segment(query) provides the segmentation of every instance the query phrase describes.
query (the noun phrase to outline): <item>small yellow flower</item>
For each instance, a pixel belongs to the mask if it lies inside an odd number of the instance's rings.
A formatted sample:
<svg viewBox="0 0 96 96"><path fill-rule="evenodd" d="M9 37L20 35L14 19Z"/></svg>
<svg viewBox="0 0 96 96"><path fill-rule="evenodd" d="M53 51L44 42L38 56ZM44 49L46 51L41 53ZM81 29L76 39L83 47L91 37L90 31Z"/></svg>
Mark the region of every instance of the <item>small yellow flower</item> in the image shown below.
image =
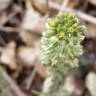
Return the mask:
<svg viewBox="0 0 96 96"><path fill-rule="evenodd" d="M64 32L60 32L59 36L58 34L58 39L60 40L64 38L65 35Z"/></svg>
<svg viewBox="0 0 96 96"><path fill-rule="evenodd" d="M71 27L67 30L70 32L74 32L74 27Z"/></svg>
<svg viewBox="0 0 96 96"><path fill-rule="evenodd" d="M78 23L76 23L72 26L75 27L79 26L78 25Z"/></svg>

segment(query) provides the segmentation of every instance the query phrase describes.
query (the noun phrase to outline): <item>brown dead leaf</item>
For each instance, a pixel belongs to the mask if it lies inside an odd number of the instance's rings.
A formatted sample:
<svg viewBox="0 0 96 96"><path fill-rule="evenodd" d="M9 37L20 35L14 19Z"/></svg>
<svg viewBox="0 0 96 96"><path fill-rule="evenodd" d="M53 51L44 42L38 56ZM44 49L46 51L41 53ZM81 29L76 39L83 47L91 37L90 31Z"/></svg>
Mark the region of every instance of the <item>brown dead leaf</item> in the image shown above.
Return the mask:
<svg viewBox="0 0 96 96"><path fill-rule="evenodd" d="M30 47L20 47L18 50L18 51L17 55L19 60L22 62L23 62L24 66L28 67L32 67L35 63L38 58L38 57L40 53L39 51Z"/></svg>
<svg viewBox="0 0 96 96"><path fill-rule="evenodd" d="M32 2L36 9L37 10L42 14L45 14L47 11L48 6L47 5L47 0L33 0L33 2Z"/></svg>
<svg viewBox="0 0 96 96"><path fill-rule="evenodd" d="M87 30L85 33L86 37L94 37L92 38L96 37L96 25L94 24L88 23L86 24Z"/></svg>
<svg viewBox="0 0 96 96"><path fill-rule="evenodd" d="M88 0L91 4L96 5L96 0Z"/></svg>
<svg viewBox="0 0 96 96"><path fill-rule="evenodd" d="M16 45L14 42L11 42L7 44L5 48L3 48L1 54L1 58L0 58L2 63L8 66L12 69L16 69L17 68L16 59L16 55L15 51Z"/></svg>
<svg viewBox="0 0 96 96"><path fill-rule="evenodd" d="M86 79L86 83L85 81L86 86L90 92L91 94L91 96L96 96L96 73L92 72L91 72L87 75Z"/></svg>
<svg viewBox="0 0 96 96"><path fill-rule="evenodd" d="M26 1L27 3L27 8L23 21L22 26L21 24L22 29L28 30L29 31L24 31L20 32L20 35L23 40L29 45L32 45L32 41L36 40L38 37L37 36L33 36L33 33L38 33L34 35L40 34L41 34L41 33L44 29L45 23L48 17L48 15L47 15L43 17L37 12L35 11L30 3L31 2Z"/></svg>
<svg viewBox="0 0 96 96"><path fill-rule="evenodd" d="M39 63L37 63L36 65L35 63L35 68L38 74L44 78L46 78L48 74L47 73L43 65ZM39 60L39 62L40 62L40 61Z"/></svg>
<svg viewBox="0 0 96 96"><path fill-rule="evenodd" d="M0 11L3 11L11 4L12 0L0 0Z"/></svg>
<svg viewBox="0 0 96 96"><path fill-rule="evenodd" d="M31 5L30 2L27 1L26 3L28 3L26 5L27 9L25 14L23 22L21 27L24 29L26 29L30 30L35 31L39 21L41 19L41 15L34 10Z"/></svg>

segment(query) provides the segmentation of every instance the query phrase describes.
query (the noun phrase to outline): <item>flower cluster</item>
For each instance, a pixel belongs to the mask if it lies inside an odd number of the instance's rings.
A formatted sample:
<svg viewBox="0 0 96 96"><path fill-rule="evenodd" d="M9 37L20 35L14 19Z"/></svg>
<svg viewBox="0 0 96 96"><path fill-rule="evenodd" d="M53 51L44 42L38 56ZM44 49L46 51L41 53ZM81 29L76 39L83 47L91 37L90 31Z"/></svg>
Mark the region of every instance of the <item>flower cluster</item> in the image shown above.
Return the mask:
<svg viewBox="0 0 96 96"><path fill-rule="evenodd" d="M42 59L42 63L46 64L47 65L63 64L68 65L71 67L72 67L76 66L78 62L76 61L78 61L76 57L77 56L81 54L82 52L82 48L80 44L81 40L82 41L84 37L82 34L82 33L84 30L85 29L84 26L80 25L80 23L76 17L74 13L61 13L55 17L51 19L48 19L47 23L46 24L46 28L44 33L43 31L43 36L41 41L42 45L41 48L42 46L42 53L41 57Z"/></svg>
<svg viewBox="0 0 96 96"><path fill-rule="evenodd" d="M60 82L62 82L66 76L67 75L73 72L76 67L78 67L78 55L81 55L82 53L82 46L80 44L81 42L84 38L83 33L85 29L85 27L81 25L80 24L79 20L76 17L74 13L60 13L60 14L56 16L53 18L48 19L48 20L46 24L46 28L43 34L41 41L42 45L41 43L42 52L41 57L42 64L46 65L49 71L49 76L52 76L53 80L53 86L51 91L51 95L44 95L47 96L58 96L52 94L57 94L62 86L61 87ZM64 95L62 96L66 96L68 95ZM66 92L64 91L63 91L64 93Z"/></svg>

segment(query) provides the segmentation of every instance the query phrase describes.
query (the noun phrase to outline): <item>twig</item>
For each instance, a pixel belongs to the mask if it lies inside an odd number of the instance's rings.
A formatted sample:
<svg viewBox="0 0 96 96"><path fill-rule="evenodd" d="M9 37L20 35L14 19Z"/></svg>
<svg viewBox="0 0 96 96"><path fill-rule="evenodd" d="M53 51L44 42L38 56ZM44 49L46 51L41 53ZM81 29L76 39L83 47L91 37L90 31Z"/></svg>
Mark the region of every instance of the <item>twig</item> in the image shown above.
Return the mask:
<svg viewBox="0 0 96 96"><path fill-rule="evenodd" d="M64 0L62 5L62 9L66 7L69 3L69 0ZM59 13L63 11L61 10L59 10Z"/></svg>
<svg viewBox="0 0 96 96"><path fill-rule="evenodd" d="M30 89L32 83L37 72L35 68L34 68L29 78L28 80L27 78L27 83L28 81L26 88L29 89Z"/></svg>
<svg viewBox="0 0 96 96"><path fill-rule="evenodd" d="M44 68L41 64L38 64L38 60L36 58L36 63L33 70L30 75L28 79L25 80L27 83L26 89L29 90L31 86L36 75L37 72L41 77L45 79L47 76L47 74Z"/></svg>
<svg viewBox="0 0 96 96"><path fill-rule="evenodd" d="M9 87L16 95L17 96L26 96L23 92L22 93L18 87L14 82L8 75L4 70L4 78L9 85Z"/></svg>
<svg viewBox="0 0 96 96"><path fill-rule="evenodd" d="M36 90L31 90L31 92L37 96L41 95L40 94L40 92Z"/></svg>
<svg viewBox="0 0 96 96"><path fill-rule="evenodd" d="M67 6L69 4L69 0L64 0L63 5L62 3L62 8Z"/></svg>
<svg viewBox="0 0 96 96"><path fill-rule="evenodd" d="M79 18L80 18L91 23L92 23L96 24L96 18L85 13L78 10L70 9L72 8L65 7L61 8L63 7L59 4L55 3L51 1L49 3L49 7L53 8L57 10L60 10L66 12L75 12Z"/></svg>
<svg viewBox="0 0 96 96"><path fill-rule="evenodd" d="M12 33L10 32L20 32L27 31L35 35L41 36L41 32L38 32L26 29L20 28L8 27L0 26L0 30L3 31Z"/></svg>

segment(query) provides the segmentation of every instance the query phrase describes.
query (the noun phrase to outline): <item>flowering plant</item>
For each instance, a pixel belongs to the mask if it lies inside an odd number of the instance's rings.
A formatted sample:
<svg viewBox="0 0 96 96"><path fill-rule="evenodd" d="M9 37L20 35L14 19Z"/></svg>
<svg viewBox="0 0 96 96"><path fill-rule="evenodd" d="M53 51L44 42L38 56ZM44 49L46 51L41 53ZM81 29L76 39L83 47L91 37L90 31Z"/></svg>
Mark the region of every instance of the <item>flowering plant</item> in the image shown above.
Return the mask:
<svg viewBox="0 0 96 96"><path fill-rule="evenodd" d="M43 34L41 41L42 45L41 43L42 52L41 57L42 64L43 64L48 68L49 72L49 76L52 76L53 78L53 86L51 92L55 92L60 89L60 82L69 74L75 69L79 66L78 63L78 56L82 54L82 46L80 44L84 38L83 33L85 29L85 27L81 25L80 24L79 20L77 19L75 14L73 13L60 13L60 14L52 18L48 19L47 23L46 24L46 28ZM54 96L56 95L51 95Z"/></svg>

